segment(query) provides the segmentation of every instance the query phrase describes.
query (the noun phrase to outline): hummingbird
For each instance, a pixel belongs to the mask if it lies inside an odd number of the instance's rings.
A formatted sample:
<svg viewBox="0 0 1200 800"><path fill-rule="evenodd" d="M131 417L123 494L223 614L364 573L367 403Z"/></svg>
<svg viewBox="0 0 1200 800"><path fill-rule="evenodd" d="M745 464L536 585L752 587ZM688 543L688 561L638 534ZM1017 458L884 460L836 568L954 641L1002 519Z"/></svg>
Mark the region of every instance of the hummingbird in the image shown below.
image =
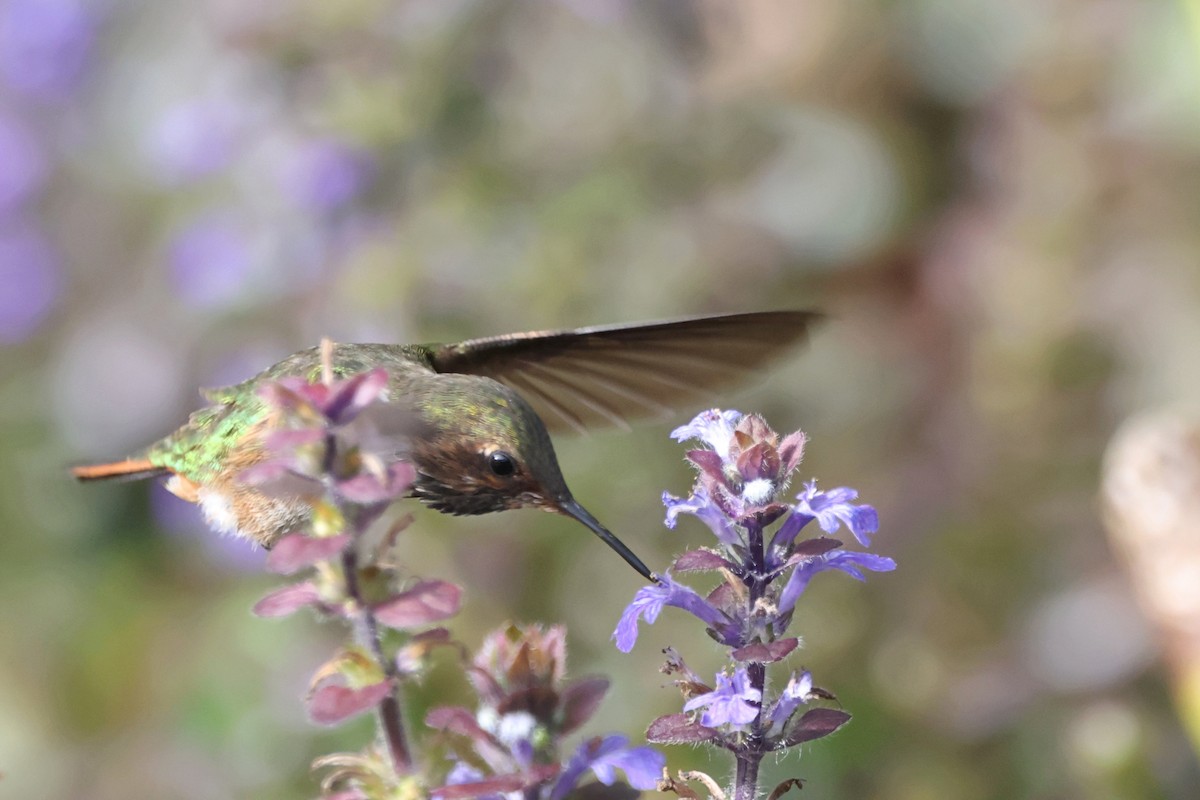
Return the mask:
<svg viewBox="0 0 1200 800"><path fill-rule="evenodd" d="M509 509L533 507L571 517L595 533L648 581L656 578L637 556L573 497L560 470L549 433L617 426L628 431L630 419L666 416L744 378L806 336L821 315L815 311L792 310L703 316L653 322L507 334L447 344L335 344L329 361L337 378L382 367L389 375L385 402L415 419L402 454L417 470L409 494L440 513L474 516ZM263 438L280 420L259 392L264 385L289 376L317 382L324 368L320 347L296 353L238 385L201 391L209 404L191 414L185 425L133 456L120 461L75 467L72 474L81 481L167 477L166 489L199 506L212 528L248 538L268 549L286 533L306 524L312 508L307 501L262 491L238 479L243 471L269 458Z"/></svg>

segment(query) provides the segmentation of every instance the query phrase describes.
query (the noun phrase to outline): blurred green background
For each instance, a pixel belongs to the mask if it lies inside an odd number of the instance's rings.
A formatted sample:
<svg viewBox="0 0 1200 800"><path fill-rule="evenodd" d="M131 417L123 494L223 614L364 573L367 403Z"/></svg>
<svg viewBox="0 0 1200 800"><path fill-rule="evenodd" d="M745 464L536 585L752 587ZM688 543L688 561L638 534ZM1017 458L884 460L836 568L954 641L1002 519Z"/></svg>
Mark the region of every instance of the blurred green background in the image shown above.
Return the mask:
<svg viewBox="0 0 1200 800"><path fill-rule="evenodd" d="M195 511L152 485L76 486L65 475L70 464L128 454L176 426L200 401L195 388L237 381L326 335L340 341L422 341L720 311L819 306L833 315L810 346L725 403L812 436L802 474L857 487L883 519L874 549L901 565L860 585L839 575L817 581L797 611L801 663L856 716L843 733L769 766L768 777L805 776L804 798L1196 798L1200 774L1152 615L1144 614L1100 521L1099 478L1103 448L1121 421L1142 409L1196 403L1200 390L1200 3L1163 0L651 0L260 0L0 0L0 773L0 797L292 798L316 794L307 766L315 755L363 744L370 722L324 731L307 724L299 697L341 632L307 617L260 621L248 609L277 580L260 572L262 553L206 533ZM607 640L638 579L578 525L532 511L458 520L419 510L405 548L419 571L466 585L466 610L453 627L469 644L507 618L566 623L573 673L607 672L615 686L590 731L640 734L653 716L679 709L678 694L656 670L667 644L709 675L721 659L692 618L669 609L625 657ZM692 519L667 532L658 498L691 482L667 423L558 442L560 461L577 497L656 568L709 534ZM430 678L419 703L465 699L463 685L447 662ZM670 764L725 776L729 764L688 748L670 749Z"/></svg>

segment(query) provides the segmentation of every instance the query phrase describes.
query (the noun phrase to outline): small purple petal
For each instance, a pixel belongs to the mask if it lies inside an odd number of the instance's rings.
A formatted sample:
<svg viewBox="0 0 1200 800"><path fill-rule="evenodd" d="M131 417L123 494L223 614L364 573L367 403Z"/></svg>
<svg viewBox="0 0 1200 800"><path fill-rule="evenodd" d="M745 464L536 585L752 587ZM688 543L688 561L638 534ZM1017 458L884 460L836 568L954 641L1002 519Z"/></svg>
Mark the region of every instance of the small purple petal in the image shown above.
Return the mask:
<svg viewBox="0 0 1200 800"><path fill-rule="evenodd" d="M784 690L777 699L769 714L770 725L779 730L787 723L798 706L808 702L813 686L811 672L804 671L798 676L793 674Z"/></svg>
<svg viewBox="0 0 1200 800"><path fill-rule="evenodd" d="M674 582L668 574L659 577L660 582L639 589L630 605L624 611L613 634L618 648L623 652L629 652L636 643L639 619L644 618L647 624L653 624L664 606L670 605L688 611L719 632L727 631L730 626L729 618L689 587Z"/></svg>
<svg viewBox="0 0 1200 800"><path fill-rule="evenodd" d="M792 609L814 574L833 569L842 571L859 580L863 580L864 576L858 567L878 572L895 570L896 565L893 559L869 553L856 552L841 550L835 550L803 560L797 565L780 596L778 609L781 614L785 614Z"/></svg>
<svg viewBox="0 0 1200 800"><path fill-rule="evenodd" d="M857 505L850 502L857 497L857 492L849 487L839 487L827 492L817 490L815 480L806 484L804 490L798 497L797 512L816 518L822 530L828 533L835 533L843 523L864 546L870 546L870 535L878 531L878 517L874 508L868 505Z"/></svg>
<svg viewBox="0 0 1200 800"><path fill-rule="evenodd" d="M605 738L601 751L592 762L591 767L598 780L605 785L612 785L616 780L615 769L624 772L626 782L635 789L646 790L655 788L665 765L665 758L662 754L650 747L629 747L625 736L610 736Z"/></svg>
<svg viewBox="0 0 1200 800"><path fill-rule="evenodd" d="M697 439L706 443L725 461L729 459L731 443L736 425L742 416L741 411L712 409L700 413L690 422L673 430L670 435L675 440L681 442L693 439Z"/></svg>
<svg viewBox="0 0 1200 800"><path fill-rule="evenodd" d="M392 628L403 629L420 626L453 616L458 613L461 603L462 589L457 585L443 581L432 580L420 583L415 587L393 598L373 607L374 615L378 621Z"/></svg>
<svg viewBox="0 0 1200 800"><path fill-rule="evenodd" d="M685 499L676 497L664 491L662 500L667 509L664 525L672 530L676 526L678 516L683 513L691 514L703 521L723 544L732 545L740 543L740 538L726 514L717 504L713 502L704 486L698 485L691 496Z"/></svg>
<svg viewBox="0 0 1200 800"><path fill-rule="evenodd" d="M762 695L761 690L750 686L749 678L744 668L738 668L731 677L721 673L717 674L717 687L714 691L694 697L686 702L683 710L690 711L700 708L705 708L699 722L708 727L727 725L738 728L753 722L759 712Z"/></svg>
<svg viewBox="0 0 1200 800"><path fill-rule="evenodd" d="M310 696L307 702L309 716L315 723L323 725L332 725L372 709L391 693L390 681L386 680L357 689L334 683L326 683L315 690Z"/></svg>
<svg viewBox="0 0 1200 800"><path fill-rule="evenodd" d="M291 614L304 606L316 604L321 600L315 585L308 581L286 586L271 592L258 601L252 610L255 615L268 618L286 616Z"/></svg>
<svg viewBox="0 0 1200 800"><path fill-rule="evenodd" d="M349 533L323 538L317 538L301 533L292 533L283 537L276 543L267 556L266 566L269 571L281 574L290 574L341 553L350 539Z"/></svg>
<svg viewBox="0 0 1200 800"><path fill-rule="evenodd" d="M654 788L661 773L666 760L659 752L647 747L629 748L627 738L619 735L611 735L603 738L593 738L581 744L563 770L550 793L549 800L563 800L578 784L581 777L590 769L599 781L606 785L612 785L616 779L615 768L625 772L627 781L633 788L644 789Z"/></svg>

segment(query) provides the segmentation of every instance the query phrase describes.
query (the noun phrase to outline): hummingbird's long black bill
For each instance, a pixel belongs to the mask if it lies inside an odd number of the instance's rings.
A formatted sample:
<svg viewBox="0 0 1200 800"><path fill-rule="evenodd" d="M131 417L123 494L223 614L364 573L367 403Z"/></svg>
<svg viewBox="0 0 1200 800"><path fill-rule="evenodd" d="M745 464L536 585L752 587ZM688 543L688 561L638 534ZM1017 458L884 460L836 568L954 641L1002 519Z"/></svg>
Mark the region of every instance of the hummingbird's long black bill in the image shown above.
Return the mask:
<svg viewBox="0 0 1200 800"><path fill-rule="evenodd" d="M576 519L591 530L615 551L642 576L652 583L658 582L656 577L632 551L613 534L608 530L573 498L569 498L559 502L558 507L561 512Z"/></svg>

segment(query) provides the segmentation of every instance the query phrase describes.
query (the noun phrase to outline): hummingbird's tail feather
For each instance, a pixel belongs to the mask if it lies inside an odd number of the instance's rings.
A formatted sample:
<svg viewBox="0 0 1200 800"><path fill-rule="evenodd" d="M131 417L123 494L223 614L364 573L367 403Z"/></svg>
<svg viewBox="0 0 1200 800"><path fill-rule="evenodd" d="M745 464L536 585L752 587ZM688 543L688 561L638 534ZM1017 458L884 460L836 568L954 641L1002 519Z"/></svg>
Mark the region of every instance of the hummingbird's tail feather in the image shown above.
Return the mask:
<svg viewBox="0 0 1200 800"><path fill-rule="evenodd" d="M100 464L76 466L71 469L71 473L76 479L84 482L102 480L137 480L169 474L169 469L152 464L148 459L127 459L119 461Z"/></svg>

